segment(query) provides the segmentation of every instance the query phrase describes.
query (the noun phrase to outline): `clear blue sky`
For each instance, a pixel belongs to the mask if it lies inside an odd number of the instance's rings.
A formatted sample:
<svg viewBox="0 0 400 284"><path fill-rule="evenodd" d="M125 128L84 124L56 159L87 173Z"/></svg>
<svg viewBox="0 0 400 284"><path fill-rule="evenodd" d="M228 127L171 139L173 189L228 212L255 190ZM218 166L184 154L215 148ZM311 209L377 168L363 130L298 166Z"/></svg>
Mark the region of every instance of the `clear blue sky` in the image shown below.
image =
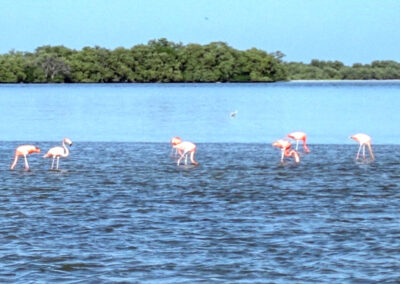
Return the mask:
<svg viewBox="0 0 400 284"><path fill-rule="evenodd" d="M286 54L285 61L302 61L307 63L314 58L324 60L340 60L346 64L359 63L369 63L374 60L391 60L400 61L400 35L398 31L400 24L400 0L236 0L0 0L0 53L6 53L12 49L20 51L33 51L36 47L44 45L63 45L70 48L79 49L85 46L99 46L112 49L121 46L129 48L137 44L147 43L151 39L165 38L175 42L205 44L214 41L222 41L237 49L243 50L254 47L270 52L279 50Z"/></svg>

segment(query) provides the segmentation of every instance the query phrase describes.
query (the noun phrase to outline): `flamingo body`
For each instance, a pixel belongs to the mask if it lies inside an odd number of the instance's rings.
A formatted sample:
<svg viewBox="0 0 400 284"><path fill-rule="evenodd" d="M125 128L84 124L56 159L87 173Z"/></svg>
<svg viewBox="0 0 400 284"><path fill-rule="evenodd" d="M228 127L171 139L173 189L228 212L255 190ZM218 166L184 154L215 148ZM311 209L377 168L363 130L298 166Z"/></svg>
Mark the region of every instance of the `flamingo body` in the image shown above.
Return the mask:
<svg viewBox="0 0 400 284"><path fill-rule="evenodd" d="M360 146L359 147L356 157L356 159L359 159L360 153L362 149L363 153L363 157L364 159L366 158L365 151L365 147L368 147L371 159L374 160L375 158L374 154L372 150L372 142L371 137L367 135L362 133L360 133L350 136L350 138L358 142Z"/></svg>
<svg viewBox="0 0 400 284"><path fill-rule="evenodd" d="M180 156L180 157L177 162L178 167L179 166L182 159L185 158L185 166L187 163L187 158L190 153L190 158L191 162L195 165L198 165L198 161L197 163L194 159L194 155L196 150L196 146L194 143L186 141L183 141L173 146L178 152Z"/></svg>
<svg viewBox="0 0 400 284"><path fill-rule="evenodd" d="M48 150L48 152L42 157L45 158L53 158L51 168L52 170L54 167L54 163L56 158L57 159L57 163L56 167L57 171L59 167L59 158L62 157L68 157L69 155L69 149L65 146L66 142L69 146L72 146L72 141L68 138L64 138L62 142L62 147L58 146L52 148Z"/></svg>
<svg viewBox="0 0 400 284"><path fill-rule="evenodd" d="M19 157L23 156L24 158L25 164L25 168L28 169L29 169L29 165L27 159L27 155L34 153L40 153L40 149L37 147L33 145L22 145L17 147L15 153L13 162L10 168L12 170L14 169L16 165L19 158Z"/></svg>
<svg viewBox="0 0 400 284"><path fill-rule="evenodd" d="M281 162L283 162L284 157L289 157L293 156L294 159L296 163L300 163L300 159L297 151L293 150L291 150L291 142L283 139L281 139L272 143L272 147L276 147L281 149Z"/></svg>
<svg viewBox="0 0 400 284"><path fill-rule="evenodd" d="M306 143L307 137L306 133L299 131L294 132L290 133L286 136L296 141L296 152L298 149L299 141L302 141L304 150L307 153L311 152L310 151Z"/></svg>

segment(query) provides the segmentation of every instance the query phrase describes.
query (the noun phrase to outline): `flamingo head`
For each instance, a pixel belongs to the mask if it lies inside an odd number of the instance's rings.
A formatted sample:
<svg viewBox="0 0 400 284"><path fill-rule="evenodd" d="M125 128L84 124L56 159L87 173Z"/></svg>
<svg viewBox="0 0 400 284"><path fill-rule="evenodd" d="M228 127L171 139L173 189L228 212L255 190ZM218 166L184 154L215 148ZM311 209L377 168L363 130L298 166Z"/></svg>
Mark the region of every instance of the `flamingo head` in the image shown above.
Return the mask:
<svg viewBox="0 0 400 284"><path fill-rule="evenodd" d="M183 140L179 137L173 137L170 142L172 145L173 146L175 146L181 143L182 141Z"/></svg>
<svg viewBox="0 0 400 284"><path fill-rule="evenodd" d="M277 147L283 149L290 149L291 145L292 144L288 141L283 139L279 139L281 140L278 140L272 143L273 148L274 147Z"/></svg>
<svg viewBox="0 0 400 284"><path fill-rule="evenodd" d="M70 146L72 146L72 141L68 138L64 138L63 141L63 143L65 143L69 145Z"/></svg>

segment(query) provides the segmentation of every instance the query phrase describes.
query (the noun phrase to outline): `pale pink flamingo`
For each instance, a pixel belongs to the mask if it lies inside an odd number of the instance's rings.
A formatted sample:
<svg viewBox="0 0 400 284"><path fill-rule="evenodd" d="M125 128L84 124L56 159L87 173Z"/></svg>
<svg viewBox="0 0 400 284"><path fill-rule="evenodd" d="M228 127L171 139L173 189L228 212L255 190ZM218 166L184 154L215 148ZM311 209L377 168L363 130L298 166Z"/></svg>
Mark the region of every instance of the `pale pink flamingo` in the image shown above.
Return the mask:
<svg viewBox="0 0 400 284"><path fill-rule="evenodd" d="M288 157L293 156L295 162L298 163L300 162L300 158L298 152L294 150L291 150L291 144L289 141L282 139L281 139L272 143L272 147L276 147L281 149L281 161L283 164L284 157Z"/></svg>
<svg viewBox="0 0 400 284"><path fill-rule="evenodd" d="M59 158L62 157L68 157L69 155L69 149L67 148L65 144L67 144L70 146L72 146L72 141L68 138L64 138L62 142L62 147L59 146L51 148L43 157L43 158L47 158L51 157L53 158L52 160L51 169L53 169L55 160L57 157L57 161L56 168L58 171L59 167Z"/></svg>
<svg viewBox="0 0 400 284"><path fill-rule="evenodd" d="M298 151L299 141L302 141L304 150L307 153L311 152L310 151L306 143L307 136L306 133L298 131L287 134L289 135L286 136L293 139L296 141L296 151Z"/></svg>
<svg viewBox="0 0 400 284"><path fill-rule="evenodd" d="M362 148L363 152L363 156L364 160L366 158L365 151L365 146L367 146L368 147L371 159L374 160L375 158L374 154L372 150L371 139L371 137L365 134L360 133L358 134L357 134L350 136L350 138L356 141L360 144L357 154L356 159L360 159L359 158L361 150Z"/></svg>
<svg viewBox="0 0 400 284"><path fill-rule="evenodd" d="M183 141L173 146L178 152L180 156L180 157L177 162L178 167L179 166L182 159L185 157L185 165L187 165L187 158L190 153L190 160L194 165L198 165L198 161L197 163L194 159L194 155L196 150L196 146L195 144L191 142Z"/></svg>
<svg viewBox="0 0 400 284"><path fill-rule="evenodd" d="M182 142L182 139L180 137L174 136L176 137L172 137L170 141L172 147L171 150L171 156L176 157L178 153L178 149L174 148L174 146ZM175 149L175 153L174 151Z"/></svg>
<svg viewBox="0 0 400 284"><path fill-rule="evenodd" d="M14 169L20 156L22 156L24 157L25 165L25 169L29 169L29 165L27 159L27 155L34 153L40 153L40 149L38 147L31 145L22 145L18 147L17 147L15 152L14 159L14 160L10 168L12 170Z"/></svg>

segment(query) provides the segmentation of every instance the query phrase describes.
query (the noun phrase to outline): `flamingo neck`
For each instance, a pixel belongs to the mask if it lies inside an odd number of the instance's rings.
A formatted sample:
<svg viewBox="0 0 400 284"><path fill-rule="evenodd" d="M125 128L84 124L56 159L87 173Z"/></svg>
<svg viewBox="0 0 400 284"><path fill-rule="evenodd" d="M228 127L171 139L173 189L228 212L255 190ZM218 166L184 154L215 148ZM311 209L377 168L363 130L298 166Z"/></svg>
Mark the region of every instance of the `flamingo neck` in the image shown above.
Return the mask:
<svg viewBox="0 0 400 284"><path fill-rule="evenodd" d="M64 149L64 154L60 155L63 157L68 157L69 155L69 150L66 146L64 140L62 145Z"/></svg>
<svg viewBox="0 0 400 284"><path fill-rule="evenodd" d="M300 161L300 159L298 153L294 150L289 149L291 148L286 148L284 152L284 155L287 157L291 157L292 155L296 163L299 163Z"/></svg>

